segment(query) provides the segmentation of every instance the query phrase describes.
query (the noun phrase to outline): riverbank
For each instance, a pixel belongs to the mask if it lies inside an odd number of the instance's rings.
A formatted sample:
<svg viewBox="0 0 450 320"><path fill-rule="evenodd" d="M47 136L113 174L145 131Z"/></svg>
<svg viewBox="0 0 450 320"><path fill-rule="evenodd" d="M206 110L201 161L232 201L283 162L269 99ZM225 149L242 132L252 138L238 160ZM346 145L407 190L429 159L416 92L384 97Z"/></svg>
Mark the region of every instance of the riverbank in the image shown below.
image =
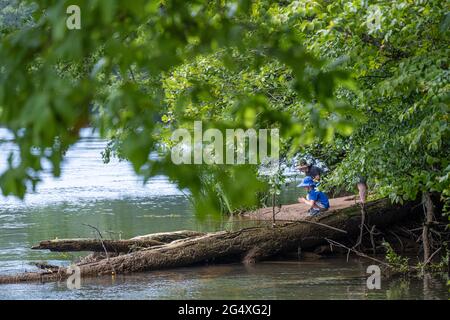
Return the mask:
<svg viewBox="0 0 450 320"><path fill-rule="evenodd" d="M281 208L275 207L276 217L276 221L296 221L308 219L310 216L308 212L309 207L303 203L294 203L296 204L282 205ZM333 212L356 205L357 203L354 196L349 196L345 197L334 198L330 199L330 209L326 212L327 214ZM265 207L249 212L243 214L242 216L250 219L257 220L272 220L273 211L272 207Z"/></svg>

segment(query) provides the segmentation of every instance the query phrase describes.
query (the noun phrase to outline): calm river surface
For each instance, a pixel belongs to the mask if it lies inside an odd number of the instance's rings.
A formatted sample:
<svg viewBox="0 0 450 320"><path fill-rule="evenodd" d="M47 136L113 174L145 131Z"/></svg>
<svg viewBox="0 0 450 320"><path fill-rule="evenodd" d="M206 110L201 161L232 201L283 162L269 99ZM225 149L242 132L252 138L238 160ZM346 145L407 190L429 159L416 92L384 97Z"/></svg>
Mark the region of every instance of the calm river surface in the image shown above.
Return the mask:
<svg viewBox="0 0 450 320"><path fill-rule="evenodd" d="M108 165L103 164L100 154L106 143L97 137L89 130L84 130L82 140L68 151L61 178L55 179L46 174L36 193L27 195L25 201L0 196L0 275L35 270L31 262L46 261L51 264L66 265L77 259L77 255L29 250L31 246L42 240L60 238L94 237L93 230L83 224L88 224L98 227L106 237L125 238L149 233L185 229L208 231L233 228L234 222L211 220L200 222L195 218L189 202L184 193L162 176L153 178L145 185L134 174L129 163L114 160ZM366 286L367 261L338 259L334 258L316 261L266 262L250 267L239 265L206 266L123 276L112 279L108 277L83 281L81 290L69 290L64 283L0 285L0 299L188 299L192 298L219 299L449 299L445 276L431 279L383 279L381 290L368 290ZM0 173L4 170L8 153L15 148L8 140L8 133L0 128ZM283 197L288 201L295 196L295 189L289 188Z"/></svg>

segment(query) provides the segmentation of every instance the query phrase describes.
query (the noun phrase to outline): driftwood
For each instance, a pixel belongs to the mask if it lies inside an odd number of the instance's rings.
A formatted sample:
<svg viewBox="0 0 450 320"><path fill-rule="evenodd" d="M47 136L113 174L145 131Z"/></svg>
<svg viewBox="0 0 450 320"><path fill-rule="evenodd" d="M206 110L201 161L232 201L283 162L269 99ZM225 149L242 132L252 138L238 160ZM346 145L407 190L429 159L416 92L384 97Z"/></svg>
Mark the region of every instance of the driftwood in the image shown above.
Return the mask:
<svg viewBox="0 0 450 320"><path fill-rule="evenodd" d="M177 240L170 243L144 249L130 253L94 262L78 264L82 277L92 277L101 275L122 274L189 266L197 264L208 263L239 262L244 261L248 263L270 258L276 255L300 249L310 249L327 243L327 239L340 240L359 235L361 217L359 205L325 213L316 217L308 218L311 223L300 221L281 224L274 227L257 227L244 229L233 232L222 231L191 238ZM387 199L375 200L365 205L366 224L381 227L389 226L407 217L412 211L413 204L399 205L391 205ZM6 276L0 277L0 283L12 283L28 281L55 281L65 279L68 275L65 268L60 268L57 272L39 273L26 273L13 276Z"/></svg>
<svg viewBox="0 0 450 320"><path fill-rule="evenodd" d="M55 252L74 252L81 251L104 252L105 248L109 252L129 252L138 249L147 248L163 244L165 243L153 240L111 240L89 239L58 239L54 240L48 240L42 241L37 245L32 247L31 249L38 250L46 249Z"/></svg>
<svg viewBox="0 0 450 320"><path fill-rule="evenodd" d="M104 252L106 248L107 252L126 253L133 251L139 250L165 244L176 240L190 238L205 235L203 233L185 230L183 231L151 234L137 237L127 240L113 240L91 239L59 239L42 241L37 245L32 247L32 249L39 250L46 249L55 252L74 252L81 251Z"/></svg>
<svg viewBox="0 0 450 320"><path fill-rule="evenodd" d="M183 230L181 231L157 233L156 233L145 235L135 237L130 239L131 240L152 240L165 243L169 243L173 241L183 239L201 236L205 235L205 233L194 231L187 230Z"/></svg>

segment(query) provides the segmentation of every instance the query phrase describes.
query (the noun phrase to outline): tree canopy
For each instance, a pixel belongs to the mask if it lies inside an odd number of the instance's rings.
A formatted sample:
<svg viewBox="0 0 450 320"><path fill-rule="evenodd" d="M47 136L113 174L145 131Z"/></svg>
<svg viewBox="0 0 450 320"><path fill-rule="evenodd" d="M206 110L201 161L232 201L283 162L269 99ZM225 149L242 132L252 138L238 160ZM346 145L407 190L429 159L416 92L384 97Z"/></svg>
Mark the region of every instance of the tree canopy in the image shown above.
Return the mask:
<svg viewBox="0 0 450 320"><path fill-rule="evenodd" d="M449 36L450 16L447 4L439 0L395 1L244 1L176 1L40 1L38 5L26 5L9 0L0 4L0 125L10 129L20 151L18 157L10 157L9 168L0 176L0 186L4 195L22 196L39 181L43 161L50 161L55 176L59 175L65 151L79 139L79 128L89 125L98 128L102 136L111 141L104 154L105 161L113 154L129 160L137 173L147 178L157 174L165 174L182 188L188 188L193 193L199 213L220 210L217 200L219 193L229 210L255 204L262 184L253 165L174 165L160 147L167 143L171 130L180 127L191 128L193 120L203 120L205 127L226 128L280 128L283 155L288 156L300 151L312 154L327 163L332 169L327 185L352 188L356 175L366 175L380 197L388 195L395 201L414 199L421 191L437 191L446 202L450 198L449 127ZM66 27L66 8L74 3L81 8L81 30L71 30ZM4 23L7 12L21 12L15 23ZM164 154L158 159L150 158L150 153L157 150Z"/></svg>

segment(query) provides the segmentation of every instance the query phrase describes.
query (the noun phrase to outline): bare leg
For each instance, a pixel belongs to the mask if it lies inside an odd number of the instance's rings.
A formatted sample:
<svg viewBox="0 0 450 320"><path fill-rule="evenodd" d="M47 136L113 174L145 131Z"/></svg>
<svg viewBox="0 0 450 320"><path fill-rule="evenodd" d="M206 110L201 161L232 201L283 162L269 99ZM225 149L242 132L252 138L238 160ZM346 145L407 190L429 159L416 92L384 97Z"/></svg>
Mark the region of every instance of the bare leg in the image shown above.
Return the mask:
<svg viewBox="0 0 450 320"><path fill-rule="evenodd" d="M364 204L366 202L367 192L367 185L364 183L358 183L357 185L359 192L360 201Z"/></svg>

